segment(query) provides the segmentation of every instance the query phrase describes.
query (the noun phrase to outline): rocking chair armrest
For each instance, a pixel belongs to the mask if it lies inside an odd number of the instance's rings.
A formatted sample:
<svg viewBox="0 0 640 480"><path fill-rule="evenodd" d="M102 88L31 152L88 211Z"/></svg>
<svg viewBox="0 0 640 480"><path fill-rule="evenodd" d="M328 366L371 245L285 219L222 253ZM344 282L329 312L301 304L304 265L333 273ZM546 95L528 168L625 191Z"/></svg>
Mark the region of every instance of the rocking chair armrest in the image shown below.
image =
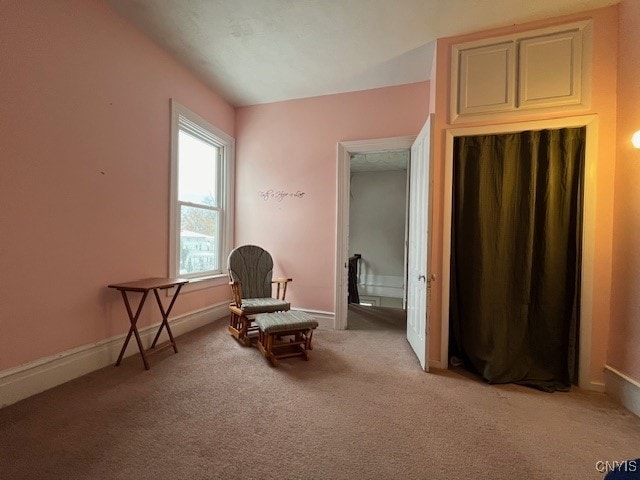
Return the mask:
<svg viewBox="0 0 640 480"><path fill-rule="evenodd" d="M236 281L232 281L228 283L231 287L233 296L233 300L235 304L235 305L239 307L242 303L242 294L241 283Z"/></svg>
<svg viewBox="0 0 640 480"><path fill-rule="evenodd" d="M272 280L272 284L277 284L276 296L275 298L279 299L284 301L285 299L287 287L288 283L293 281L292 278L287 278L281 277L283 278L278 278L274 280ZM280 297L281 291L282 293L282 297Z"/></svg>

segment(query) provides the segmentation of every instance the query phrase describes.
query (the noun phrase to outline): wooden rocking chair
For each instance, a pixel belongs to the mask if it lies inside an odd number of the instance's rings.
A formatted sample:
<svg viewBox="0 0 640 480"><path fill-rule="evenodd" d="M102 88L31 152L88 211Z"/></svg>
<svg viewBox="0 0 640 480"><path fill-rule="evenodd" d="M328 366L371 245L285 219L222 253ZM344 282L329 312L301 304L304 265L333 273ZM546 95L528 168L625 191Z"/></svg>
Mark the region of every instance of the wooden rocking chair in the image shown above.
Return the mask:
<svg viewBox="0 0 640 480"><path fill-rule="evenodd" d="M228 270L233 297L233 300L229 307L230 311L230 319L229 330L232 336L242 342L247 346L251 345L250 333L257 332L258 327L253 324L253 314L268 313L286 311L290 311L290 304L285 301L287 286L292 280L291 278L279 278L272 281L273 263L271 255L259 246L251 245L245 245L236 248L230 254L228 260ZM275 298L273 294L273 284L277 285Z"/></svg>

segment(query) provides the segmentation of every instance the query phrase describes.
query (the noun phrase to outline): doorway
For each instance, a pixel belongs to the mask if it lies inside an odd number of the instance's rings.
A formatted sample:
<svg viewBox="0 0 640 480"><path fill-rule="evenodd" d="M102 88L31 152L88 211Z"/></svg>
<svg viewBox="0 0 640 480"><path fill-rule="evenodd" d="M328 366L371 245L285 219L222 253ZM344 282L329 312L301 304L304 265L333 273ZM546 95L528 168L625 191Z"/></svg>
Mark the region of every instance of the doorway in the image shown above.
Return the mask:
<svg viewBox="0 0 640 480"><path fill-rule="evenodd" d="M429 371L428 352L429 339L428 328L428 310L427 305L431 289L431 280L436 277L430 272L432 225L431 206L432 188L434 115L430 114L417 137L404 137L356 142L339 142L338 148L337 243L336 266L335 329L345 329L347 325L348 298L348 258L349 186L350 166L351 154L396 150L410 149L409 185L407 246L406 303L406 338L416 356L423 371Z"/></svg>
<svg viewBox="0 0 640 480"><path fill-rule="evenodd" d="M349 230L348 234L349 244L348 250L350 266L354 271L349 277L350 305L355 305L401 309L405 309L407 211L408 201L408 170L410 151L408 149L391 151L351 154L350 167Z"/></svg>
<svg viewBox="0 0 640 480"><path fill-rule="evenodd" d="M349 248L349 292L347 318L347 328L351 330L406 329L406 313L405 308L406 290L408 175L410 150L405 149L377 152L350 154L350 182L348 234Z"/></svg>
<svg viewBox="0 0 640 480"><path fill-rule="evenodd" d="M338 143L338 180L337 203L337 233L336 276L335 310L336 314L334 325L335 329L347 329L348 304L348 272L349 250L349 214L351 190L351 156L388 152L408 151L415 140L415 136L407 136L370 140L342 142Z"/></svg>
<svg viewBox="0 0 640 480"><path fill-rule="evenodd" d="M444 195L442 281L441 352L440 360L443 366L448 365L449 353L449 333L451 273L450 266L451 254L453 175L453 153L455 137L518 132L529 130L537 130L559 128L586 127L586 138L585 159L581 197L583 209L580 247L581 251L580 282L579 295L580 325L578 342L580 354L578 365L578 383L581 388L598 389L597 385L590 383L591 360L591 342L595 241L595 180L594 171L597 152L597 115L589 115L580 117L570 117L558 119L505 125L462 128L448 130L446 134L444 180Z"/></svg>

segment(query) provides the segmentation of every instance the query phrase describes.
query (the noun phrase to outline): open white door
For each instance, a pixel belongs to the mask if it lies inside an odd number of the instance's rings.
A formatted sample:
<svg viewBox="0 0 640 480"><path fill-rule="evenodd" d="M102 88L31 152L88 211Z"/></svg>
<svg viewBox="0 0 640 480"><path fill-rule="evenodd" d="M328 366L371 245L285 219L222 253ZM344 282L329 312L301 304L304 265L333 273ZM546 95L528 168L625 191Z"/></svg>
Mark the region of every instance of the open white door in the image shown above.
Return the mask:
<svg viewBox="0 0 640 480"><path fill-rule="evenodd" d="M431 159L432 116L431 114L411 148L411 154L409 172L410 179L409 206L408 262L407 307L407 339L415 352L423 369L428 372L427 294L429 271L429 252L431 229L429 224Z"/></svg>

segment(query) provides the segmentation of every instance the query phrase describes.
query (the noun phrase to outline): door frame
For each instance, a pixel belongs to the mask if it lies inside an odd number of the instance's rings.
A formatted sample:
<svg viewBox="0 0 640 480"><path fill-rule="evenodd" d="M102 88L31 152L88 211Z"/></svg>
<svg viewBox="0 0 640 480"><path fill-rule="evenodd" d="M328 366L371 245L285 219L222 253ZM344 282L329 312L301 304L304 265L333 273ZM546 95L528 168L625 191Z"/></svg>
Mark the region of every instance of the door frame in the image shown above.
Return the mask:
<svg viewBox="0 0 640 480"><path fill-rule="evenodd" d="M453 149L455 137L464 136L511 133L529 130L554 129L578 127L586 127L585 167L584 171L582 250L580 309L579 347L579 368L578 379L579 387L592 390L602 390L598 385L592 384L590 379L591 361L593 298L595 251L596 184L598 115L580 116L485 126L454 128L446 130L444 175L442 270L441 355L440 361L443 366L448 367L450 269L453 178Z"/></svg>
<svg viewBox="0 0 640 480"><path fill-rule="evenodd" d="M335 308L334 329L343 330L347 328L348 293L348 229L350 189L350 158L352 154L371 153L392 150L399 150L410 149L417 136L404 136L402 137L395 137L365 140L339 142L337 146L337 205L336 254L335 274L336 282L334 301Z"/></svg>

